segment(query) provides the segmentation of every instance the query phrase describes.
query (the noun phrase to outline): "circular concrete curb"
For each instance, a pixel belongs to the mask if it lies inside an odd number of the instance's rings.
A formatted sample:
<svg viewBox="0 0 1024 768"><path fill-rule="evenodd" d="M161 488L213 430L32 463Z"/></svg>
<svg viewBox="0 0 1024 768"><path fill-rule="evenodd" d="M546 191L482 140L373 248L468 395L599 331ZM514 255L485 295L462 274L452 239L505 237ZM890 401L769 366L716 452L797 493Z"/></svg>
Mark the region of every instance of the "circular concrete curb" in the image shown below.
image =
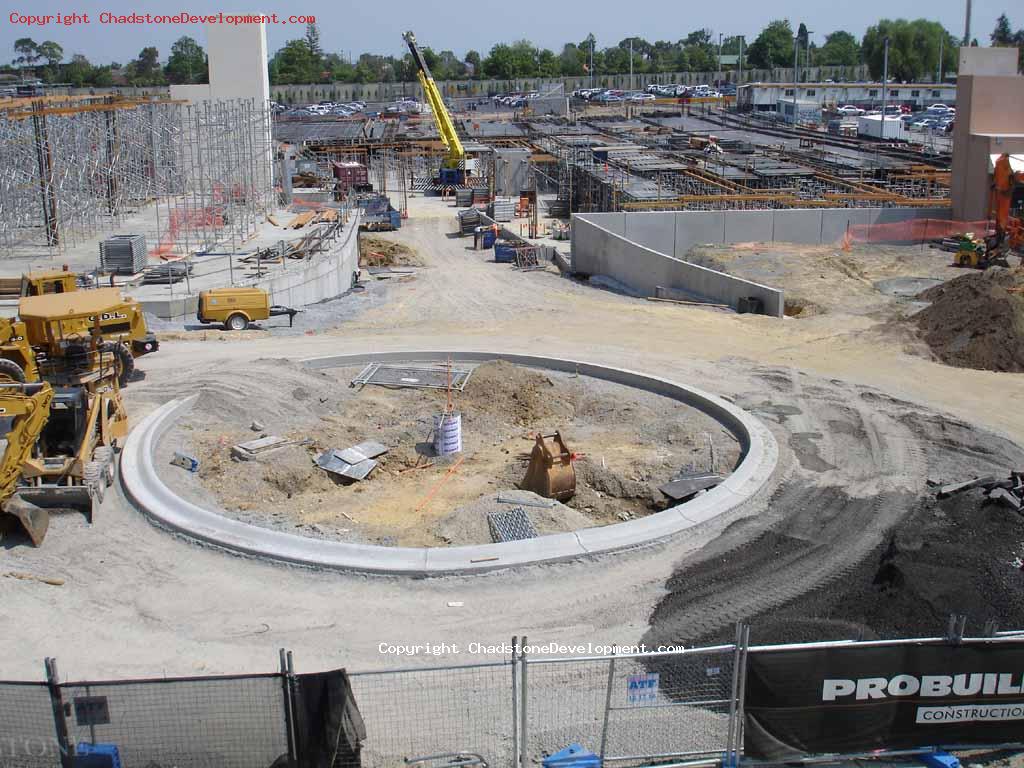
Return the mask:
<svg viewBox="0 0 1024 768"><path fill-rule="evenodd" d="M146 417L128 436L121 457L121 477L126 494L135 507L165 527L198 540L246 554L310 566L397 575L433 575L471 573L525 565L566 560L632 548L667 539L737 507L759 491L772 474L778 459L778 447L770 431L754 416L716 396L666 379L617 368L557 358L474 351L412 351L373 353L315 358L301 361L308 367L322 369L378 362L439 362L450 357L461 362L481 362L499 359L520 365L580 374L660 394L695 407L723 424L742 444L741 462L724 483L691 501L650 516L608 526L542 536L533 540L469 546L426 548L385 547L315 539L284 533L236 521L177 496L162 482L155 469L156 449L161 438L194 403L199 395L168 402Z"/></svg>

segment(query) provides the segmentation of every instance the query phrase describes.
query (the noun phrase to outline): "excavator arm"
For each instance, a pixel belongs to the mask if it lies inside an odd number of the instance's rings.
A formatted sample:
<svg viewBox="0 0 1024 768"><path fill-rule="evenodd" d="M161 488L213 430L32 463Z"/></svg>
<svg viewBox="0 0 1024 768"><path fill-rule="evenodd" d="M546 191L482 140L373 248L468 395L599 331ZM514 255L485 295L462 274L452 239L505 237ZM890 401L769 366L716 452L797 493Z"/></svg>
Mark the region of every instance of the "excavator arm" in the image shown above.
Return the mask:
<svg viewBox="0 0 1024 768"><path fill-rule="evenodd" d="M42 540L48 526L48 515L46 511L18 497L16 492L24 463L30 458L34 447L49 418L53 390L47 382L25 384L0 380L0 419L11 420L6 436L6 447L0 462L0 510L16 517L37 547Z"/></svg>
<svg viewBox="0 0 1024 768"><path fill-rule="evenodd" d="M442 142L447 150L446 168L459 168L465 159L465 150L458 136L454 122L444 103L444 101L425 60L417 45L414 33L408 30L403 36L418 70L418 76L426 98L431 108Z"/></svg>
<svg viewBox="0 0 1024 768"><path fill-rule="evenodd" d="M991 214L995 222L996 237L993 247L997 249L1004 248L1015 250L1024 249L1024 222L1010 215L1015 191L1018 187L1024 186L1024 171L1014 171L1009 154L1003 153L996 161L994 167L991 200Z"/></svg>

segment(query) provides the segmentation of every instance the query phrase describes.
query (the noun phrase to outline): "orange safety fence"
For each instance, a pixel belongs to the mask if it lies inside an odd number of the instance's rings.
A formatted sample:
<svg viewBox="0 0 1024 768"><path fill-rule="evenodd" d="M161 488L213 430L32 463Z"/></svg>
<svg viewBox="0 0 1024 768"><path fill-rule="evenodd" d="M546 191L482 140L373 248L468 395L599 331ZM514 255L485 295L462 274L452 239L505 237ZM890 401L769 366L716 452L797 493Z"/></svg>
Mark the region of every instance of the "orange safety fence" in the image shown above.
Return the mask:
<svg viewBox="0 0 1024 768"><path fill-rule="evenodd" d="M947 238L966 233L972 233L978 237L983 237L994 232L993 224L987 220L957 220L925 218L894 222L850 225L841 240L843 248L847 249L854 243L920 243Z"/></svg>
<svg viewBox="0 0 1024 768"><path fill-rule="evenodd" d="M170 213L168 224L162 235L158 244L150 251L149 255L166 261L178 258L174 253L178 237L181 232L197 229L221 228L225 226L223 209L218 206L195 210L174 209Z"/></svg>

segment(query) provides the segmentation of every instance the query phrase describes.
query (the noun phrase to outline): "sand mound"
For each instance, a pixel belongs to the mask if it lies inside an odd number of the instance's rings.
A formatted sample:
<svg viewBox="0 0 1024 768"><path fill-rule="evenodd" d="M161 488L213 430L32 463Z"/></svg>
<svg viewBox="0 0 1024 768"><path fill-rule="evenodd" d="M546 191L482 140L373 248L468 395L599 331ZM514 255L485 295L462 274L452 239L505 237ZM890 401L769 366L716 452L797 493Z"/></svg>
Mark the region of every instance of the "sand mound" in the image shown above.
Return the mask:
<svg viewBox="0 0 1024 768"><path fill-rule="evenodd" d="M933 303L913 317L923 339L940 360L953 366L999 371L1024 372L1024 294L1009 289L1024 288L1024 269L991 268L982 272L974 272L922 292L919 297Z"/></svg>
<svg viewBox="0 0 1024 768"><path fill-rule="evenodd" d="M361 266L422 266L423 262L413 248L401 242L389 240L371 235L361 234L359 243L361 256L360 260Z"/></svg>

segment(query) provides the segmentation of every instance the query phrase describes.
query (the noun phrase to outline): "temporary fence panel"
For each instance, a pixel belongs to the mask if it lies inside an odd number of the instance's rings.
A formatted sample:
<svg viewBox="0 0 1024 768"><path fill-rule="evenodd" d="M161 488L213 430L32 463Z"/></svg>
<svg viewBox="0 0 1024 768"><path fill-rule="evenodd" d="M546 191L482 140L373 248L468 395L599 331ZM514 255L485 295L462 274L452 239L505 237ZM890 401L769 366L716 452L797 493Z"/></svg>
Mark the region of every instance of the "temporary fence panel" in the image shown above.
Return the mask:
<svg viewBox="0 0 1024 768"><path fill-rule="evenodd" d="M451 752L466 751L481 754L490 765L508 765L512 763L514 747L513 741L512 664L503 662L434 669L394 671L350 674L350 681L367 733L362 752L362 765L368 768L401 765L403 759Z"/></svg>
<svg viewBox="0 0 1024 768"><path fill-rule="evenodd" d="M61 764L59 744L57 739L50 693L45 683L0 682L0 766L16 766L20 768L58 768Z"/></svg>
<svg viewBox="0 0 1024 768"><path fill-rule="evenodd" d="M281 678L277 674L247 677L150 680L132 682L68 683L61 686L70 743L112 743L118 746L123 764L137 766L152 764L176 766L180 768L250 768L257 765L268 766L289 751Z"/></svg>
<svg viewBox="0 0 1024 768"><path fill-rule="evenodd" d="M575 742L604 757L605 762L636 762L661 757L684 757L723 753L726 749L733 698L735 645L666 654L662 653L577 660L527 659L525 672L526 758L536 761Z"/></svg>
<svg viewBox="0 0 1024 768"><path fill-rule="evenodd" d="M690 757L723 753L726 748L731 705L735 648L731 647L651 657L615 659L609 687L608 713L603 752L606 762L661 757Z"/></svg>
<svg viewBox="0 0 1024 768"><path fill-rule="evenodd" d="M523 698L525 703L526 721L524 751L525 763L534 762L539 764L544 755L552 754L575 742L596 754L599 750L607 696L609 660L602 658L593 660L529 660L526 665Z"/></svg>

